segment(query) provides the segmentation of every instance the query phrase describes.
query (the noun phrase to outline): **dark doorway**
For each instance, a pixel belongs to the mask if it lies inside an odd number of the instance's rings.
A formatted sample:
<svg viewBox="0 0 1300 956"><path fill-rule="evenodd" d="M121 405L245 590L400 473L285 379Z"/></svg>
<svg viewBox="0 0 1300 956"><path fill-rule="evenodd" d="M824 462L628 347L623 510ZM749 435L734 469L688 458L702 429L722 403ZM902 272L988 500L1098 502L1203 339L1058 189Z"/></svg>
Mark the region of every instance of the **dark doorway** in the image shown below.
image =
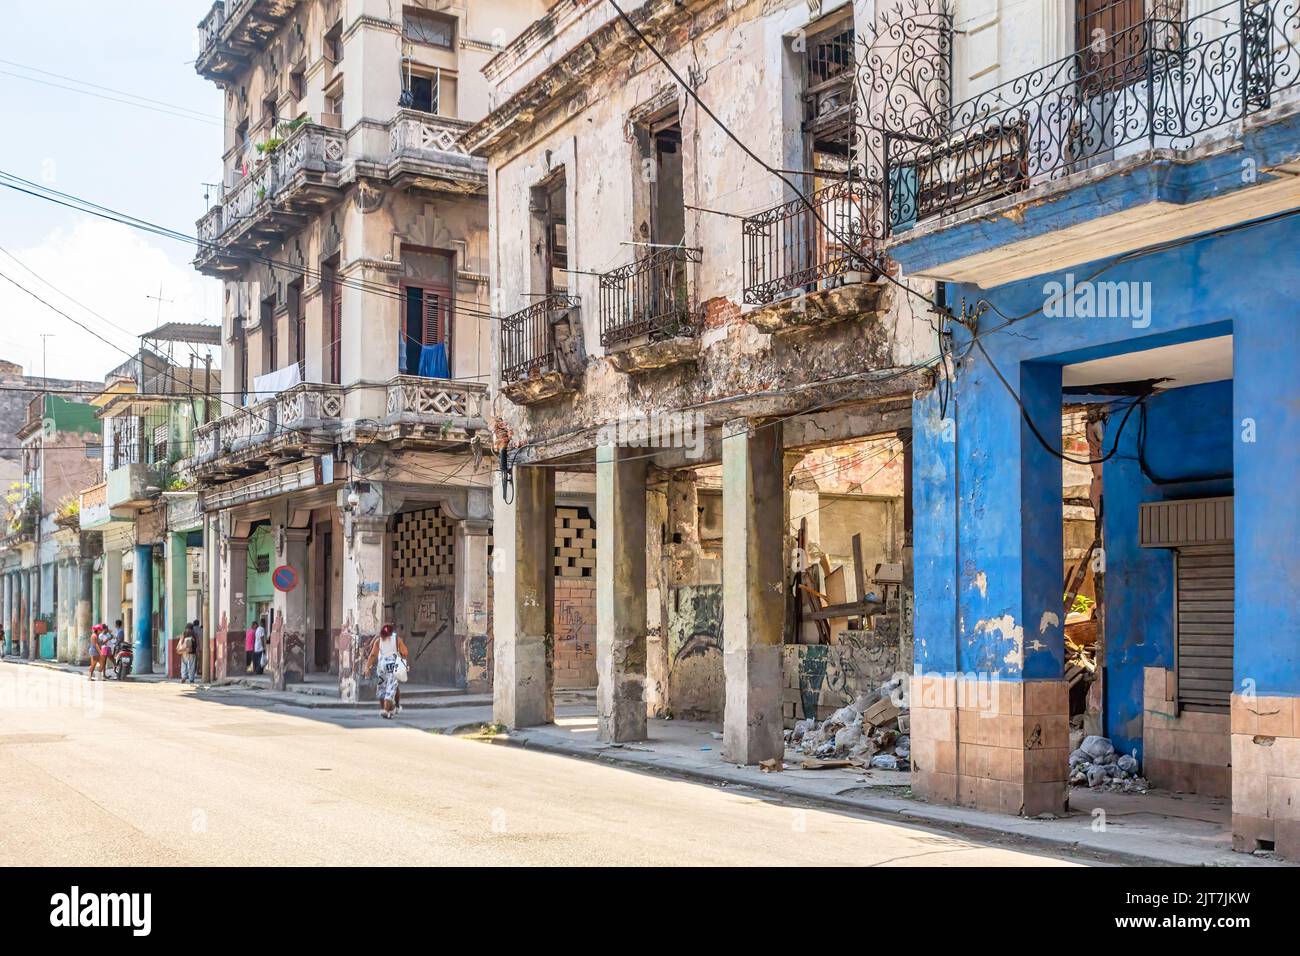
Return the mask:
<svg viewBox="0 0 1300 956"><path fill-rule="evenodd" d="M321 553L323 582L320 625L316 629L314 639L314 654L315 670L327 673L331 668L331 643L333 615L332 610L333 576L333 552L332 531L325 531L322 535Z"/></svg>

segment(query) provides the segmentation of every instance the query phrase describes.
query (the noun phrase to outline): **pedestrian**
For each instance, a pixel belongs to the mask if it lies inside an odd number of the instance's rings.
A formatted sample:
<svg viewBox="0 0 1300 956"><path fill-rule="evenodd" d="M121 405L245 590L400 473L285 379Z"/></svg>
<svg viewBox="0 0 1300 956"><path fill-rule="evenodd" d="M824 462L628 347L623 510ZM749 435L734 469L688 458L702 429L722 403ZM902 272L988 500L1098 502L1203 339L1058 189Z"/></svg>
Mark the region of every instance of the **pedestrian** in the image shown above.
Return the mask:
<svg viewBox="0 0 1300 956"><path fill-rule="evenodd" d="M246 630L245 637L246 659L246 673L253 673L254 669L255 659L256 629L251 621Z"/></svg>
<svg viewBox="0 0 1300 956"><path fill-rule="evenodd" d="M181 681L191 683L195 682L196 660L196 644L192 625L187 624L177 644L177 649L181 657Z"/></svg>
<svg viewBox="0 0 1300 956"><path fill-rule="evenodd" d="M103 647L101 624L95 624L92 628L90 639L90 659L89 663L88 680L93 680L97 669L103 667L103 660L102 651Z"/></svg>
<svg viewBox="0 0 1300 956"><path fill-rule="evenodd" d="M254 637L255 641L254 645L255 655L255 672L262 675L266 662L266 635L265 618L261 618L257 623Z"/></svg>
<svg viewBox="0 0 1300 956"><path fill-rule="evenodd" d="M409 652L396 627L391 624L385 624L371 646L364 672L367 676L374 672L377 682L377 695L380 703L382 717L390 720L398 710L400 703L399 683L407 672Z"/></svg>

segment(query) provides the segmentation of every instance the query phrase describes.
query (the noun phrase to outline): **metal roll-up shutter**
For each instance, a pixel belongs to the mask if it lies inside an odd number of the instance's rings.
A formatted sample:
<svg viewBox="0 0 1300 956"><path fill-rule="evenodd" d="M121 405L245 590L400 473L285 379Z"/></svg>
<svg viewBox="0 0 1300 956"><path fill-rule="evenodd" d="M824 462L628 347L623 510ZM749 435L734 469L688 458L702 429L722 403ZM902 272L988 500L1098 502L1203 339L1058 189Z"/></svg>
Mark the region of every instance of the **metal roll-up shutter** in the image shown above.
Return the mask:
<svg viewBox="0 0 1300 956"><path fill-rule="evenodd" d="M1179 706L1187 709L1228 713L1233 686L1233 620L1234 551L1230 544L1176 548L1176 665L1177 695Z"/></svg>

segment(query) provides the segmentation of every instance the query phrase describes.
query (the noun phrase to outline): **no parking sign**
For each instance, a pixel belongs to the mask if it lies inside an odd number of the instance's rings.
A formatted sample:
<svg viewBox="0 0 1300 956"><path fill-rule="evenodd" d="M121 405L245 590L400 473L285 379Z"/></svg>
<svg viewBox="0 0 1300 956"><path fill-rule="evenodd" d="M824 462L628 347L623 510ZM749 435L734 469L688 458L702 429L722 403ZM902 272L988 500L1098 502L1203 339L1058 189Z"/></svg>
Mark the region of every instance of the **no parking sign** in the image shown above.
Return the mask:
<svg viewBox="0 0 1300 956"><path fill-rule="evenodd" d="M281 592L289 592L295 589L298 583L298 572L292 567L285 564L276 568L272 575L272 582L274 587Z"/></svg>

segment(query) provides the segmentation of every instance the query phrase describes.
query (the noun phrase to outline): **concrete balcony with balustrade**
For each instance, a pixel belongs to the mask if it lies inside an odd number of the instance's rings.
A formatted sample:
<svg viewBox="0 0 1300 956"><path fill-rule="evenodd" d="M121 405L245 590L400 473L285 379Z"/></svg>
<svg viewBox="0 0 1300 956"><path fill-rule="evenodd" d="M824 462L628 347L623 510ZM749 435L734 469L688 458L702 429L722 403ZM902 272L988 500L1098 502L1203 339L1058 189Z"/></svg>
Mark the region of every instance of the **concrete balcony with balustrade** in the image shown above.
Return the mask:
<svg viewBox="0 0 1300 956"><path fill-rule="evenodd" d="M215 82L232 80L247 66L252 56L269 42L297 6L297 0L217 0L199 24L199 54L195 61L196 71L205 78Z"/></svg>
<svg viewBox="0 0 1300 956"><path fill-rule="evenodd" d="M331 384L303 383L195 428L195 454L181 466L200 479L243 476L288 461L333 453L337 444L364 441L404 442L423 447L456 447L481 434L486 442L488 427L483 413L487 390L483 384L399 375L386 383L360 383L349 388ZM377 391L384 399L382 416L361 418L348 416L349 393L358 393L355 398L371 401Z"/></svg>
<svg viewBox="0 0 1300 956"><path fill-rule="evenodd" d="M342 132L306 122L291 132L273 152L258 161L254 169L197 222L198 249L194 264L199 271L218 278L236 272L246 264L250 255L265 255L287 236L302 229L314 214L340 197L340 177L346 156L346 138Z"/></svg>

